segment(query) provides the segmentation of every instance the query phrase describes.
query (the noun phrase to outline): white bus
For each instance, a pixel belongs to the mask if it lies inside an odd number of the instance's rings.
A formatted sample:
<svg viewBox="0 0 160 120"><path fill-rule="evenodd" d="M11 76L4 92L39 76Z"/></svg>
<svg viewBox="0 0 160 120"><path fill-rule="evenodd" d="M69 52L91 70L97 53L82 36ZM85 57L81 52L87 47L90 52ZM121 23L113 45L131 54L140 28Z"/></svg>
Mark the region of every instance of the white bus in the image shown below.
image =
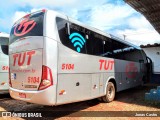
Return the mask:
<svg viewBox="0 0 160 120"><path fill-rule="evenodd" d="M10 94L12 98L32 103L47 105L57 105L81 101L97 98L101 98L105 102L109 102L113 101L116 92L120 91L140 85L146 79L146 56L140 48L106 33L91 27L85 25L77 21L71 19L67 16L54 11L42 10L27 15L16 22L11 29L9 47L9 55L10 59L9 63L10 67Z"/></svg>
<svg viewBox="0 0 160 120"><path fill-rule="evenodd" d="M9 35L5 33L0 32L0 94L5 93L9 93L9 89L8 80L10 79L8 79L9 63L8 49L9 39Z"/></svg>

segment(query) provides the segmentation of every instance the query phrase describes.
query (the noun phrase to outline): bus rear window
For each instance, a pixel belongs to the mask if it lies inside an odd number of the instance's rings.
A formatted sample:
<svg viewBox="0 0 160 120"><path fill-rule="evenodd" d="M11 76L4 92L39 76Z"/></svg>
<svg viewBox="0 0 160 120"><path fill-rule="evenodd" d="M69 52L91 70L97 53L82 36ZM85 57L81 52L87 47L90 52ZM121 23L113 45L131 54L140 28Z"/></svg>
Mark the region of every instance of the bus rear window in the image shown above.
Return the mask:
<svg viewBox="0 0 160 120"><path fill-rule="evenodd" d="M1 50L3 54L8 55L8 48L9 38L4 37L0 37L0 42Z"/></svg>
<svg viewBox="0 0 160 120"><path fill-rule="evenodd" d="M30 14L24 17L14 24L14 25L11 30L10 37L10 44L14 42L18 39L19 39L23 37L30 36L43 36L43 26L44 12L38 12L40 13L36 13Z"/></svg>

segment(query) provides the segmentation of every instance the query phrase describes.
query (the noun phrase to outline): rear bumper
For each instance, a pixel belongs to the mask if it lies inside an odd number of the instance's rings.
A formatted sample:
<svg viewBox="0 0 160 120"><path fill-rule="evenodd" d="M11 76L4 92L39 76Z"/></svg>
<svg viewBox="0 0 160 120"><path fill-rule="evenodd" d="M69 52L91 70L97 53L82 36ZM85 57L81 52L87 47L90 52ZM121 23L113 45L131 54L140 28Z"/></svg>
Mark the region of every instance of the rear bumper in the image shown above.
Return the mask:
<svg viewBox="0 0 160 120"><path fill-rule="evenodd" d="M44 90L40 91L28 91L15 89L11 87L9 89L10 96L15 99L25 101L31 103L39 104L44 105L55 105L56 98L56 94L54 94L54 87L52 86ZM22 98L18 95L21 93L22 93L26 95L26 97L24 98Z"/></svg>

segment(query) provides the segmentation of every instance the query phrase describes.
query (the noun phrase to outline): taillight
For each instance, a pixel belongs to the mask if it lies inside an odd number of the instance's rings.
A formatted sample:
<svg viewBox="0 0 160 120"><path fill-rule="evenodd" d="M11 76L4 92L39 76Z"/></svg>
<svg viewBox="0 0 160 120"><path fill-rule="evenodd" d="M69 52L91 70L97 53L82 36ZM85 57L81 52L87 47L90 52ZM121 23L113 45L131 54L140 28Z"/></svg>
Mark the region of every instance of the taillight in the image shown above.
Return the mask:
<svg viewBox="0 0 160 120"><path fill-rule="evenodd" d="M8 73L9 77L8 75L9 79L9 86L12 87L11 80L10 71L10 67L9 70L9 75Z"/></svg>
<svg viewBox="0 0 160 120"><path fill-rule="evenodd" d="M42 68L42 75L41 82L39 88L39 90L42 90L47 88L52 85L53 85L53 81L52 72L50 68L46 66L43 65Z"/></svg>

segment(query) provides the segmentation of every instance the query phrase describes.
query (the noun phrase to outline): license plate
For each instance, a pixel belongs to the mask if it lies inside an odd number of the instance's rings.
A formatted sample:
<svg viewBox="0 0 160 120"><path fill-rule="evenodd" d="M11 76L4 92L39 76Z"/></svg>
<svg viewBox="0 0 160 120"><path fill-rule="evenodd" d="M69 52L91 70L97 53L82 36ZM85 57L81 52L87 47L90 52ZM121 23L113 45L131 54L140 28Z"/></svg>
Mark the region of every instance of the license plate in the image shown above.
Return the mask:
<svg viewBox="0 0 160 120"><path fill-rule="evenodd" d="M19 97L22 98L26 98L26 94L24 93L19 93Z"/></svg>

